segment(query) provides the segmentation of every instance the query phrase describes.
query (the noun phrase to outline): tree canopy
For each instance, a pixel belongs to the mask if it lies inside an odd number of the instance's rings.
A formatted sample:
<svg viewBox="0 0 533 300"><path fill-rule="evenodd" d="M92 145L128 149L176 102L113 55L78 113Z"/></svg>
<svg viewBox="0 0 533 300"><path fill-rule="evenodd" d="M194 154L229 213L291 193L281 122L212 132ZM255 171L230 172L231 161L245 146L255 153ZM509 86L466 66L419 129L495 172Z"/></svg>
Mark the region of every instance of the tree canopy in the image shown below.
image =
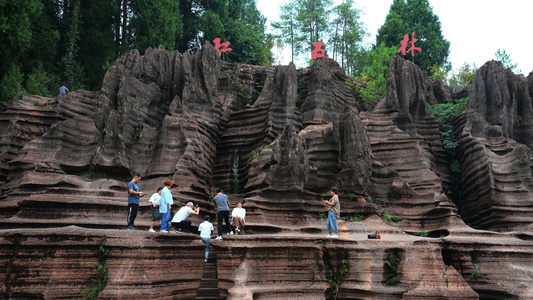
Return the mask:
<svg viewBox="0 0 533 300"><path fill-rule="evenodd" d="M26 92L50 96L56 93L61 83L66 83L72 91L78 88L99 89L105 72L119 56L137 48L142 54L149 47L155 48L162 44L166 49L192 53L202 48L204 42L219 38L223 41L230 41L233 50L223 58L230 61L254 64L271 64L273 60L271 50L274 38L265 33L265 19L257 9L256 0L162 0L158 1L138 0L19 0L0 0L0 93L0 102Z"/></svg>
<svg viewBox="0 0 533 300"><path fill-rule="evenodd" d="M450 44L442 35L440 20L433 12L428 0L394 0L384 23L378 31L376 39L376 45L383 43L388 47L393 47L400 48L401 42L408 33L409 40L412 41L412 32L415 32L415 37L417 40L414 46L422 49L422 52L415 52L414 62L422 69L431 72L432 65L439 65L449 69L450 67L448 60ZM409 52L404 58L411 60L411 55Z"/></svg>
<svg viewBox="0 0 533 300"><path fill-rule="evenodd" d="M298 56L310 57L313 42L324 42L322 49L326 49L326 56L333 58L350 74L362 73L361 58L361 52L365 51L362 46L362 40L366 33L363 24L359 21L361 12L355 8L353 0L344 1L337 6L333 7L333 0L292 0L280 7L280 17L281 21L272 23L272 27L276 30L277 46L289 45L291 49L291 57L294 62Z"/></svg>

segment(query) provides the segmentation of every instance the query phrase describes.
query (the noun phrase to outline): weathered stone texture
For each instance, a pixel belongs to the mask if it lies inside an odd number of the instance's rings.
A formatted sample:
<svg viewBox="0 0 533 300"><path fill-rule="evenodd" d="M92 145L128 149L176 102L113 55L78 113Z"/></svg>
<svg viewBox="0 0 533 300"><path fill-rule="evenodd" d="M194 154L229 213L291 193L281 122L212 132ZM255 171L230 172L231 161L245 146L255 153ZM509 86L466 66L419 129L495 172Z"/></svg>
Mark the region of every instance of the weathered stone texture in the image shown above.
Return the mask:
<svg viewBox="0 0 533 300"><path fill-rule="evenodd" d="M247 211L245 235L213 240L220 296L232 299L324 299L337 293L338 299L426 299L531 298L533 237L531 213L532 165L532 117L533 73L526 78L514 75L495 62L488 62L465 90L454 96L442 82L432 81L415 64L397 57L391 59L386 96L371 112L357 113L349 79L337 62L327 58L319 59L309 68L298 70L293 66L254 66L221 62L216 50L207 42L201 52L180 54L162 49L148 49L142 57L135 49L120 59L108 70L100 91L76 91L52 99L26 95L0 106L0 266L0 296L7 299L37 298L54 299L78 298L91 280L94 263L106 262L109 267L107 285L99 296L106 299L192 299L197 295L202 275L204 246L195 232L204 215L216 216L211 193L220 186L230 195L231 204L244 199ZM151 219L148 198L167 177L175 181L173 213L188 200L200 205L201 215L191 217L193 224L190 234L146 232ZM455 122L463 174L462 187L458 195L451 190L447 153L443 150L439 126L427 108L438 103L449 103L459 96L470 96L470 106ZM143 176L139 186L146 195L141 200L136 225L141 231L126 231L126 184L136 172ZM339 220L339 239L326 238L327 206L321 201L330 198L329 188L338 187L343 220ZM368 234L380 231L380 240L367 239ZM477 229L506 230L510 233L495 233ZM394 272L389 266L395 257L398 263Z"/></svg>
<svg viewBox="0 0 533 300"><path fill-rule="evenodd" d="M528 80L522 76L515 75L508 70L504 70L501 62L492 61L481 67L467 89L470 101L468 109L456 120L456 133L460 146L459 150L463 174L462 179L463 192L459 205L460 213L467 224L477 228L500 230L522 230L532 223L533 178L531 171L533 164L533 156L531 151L532 117L531 95L528 89Z"/></svg>

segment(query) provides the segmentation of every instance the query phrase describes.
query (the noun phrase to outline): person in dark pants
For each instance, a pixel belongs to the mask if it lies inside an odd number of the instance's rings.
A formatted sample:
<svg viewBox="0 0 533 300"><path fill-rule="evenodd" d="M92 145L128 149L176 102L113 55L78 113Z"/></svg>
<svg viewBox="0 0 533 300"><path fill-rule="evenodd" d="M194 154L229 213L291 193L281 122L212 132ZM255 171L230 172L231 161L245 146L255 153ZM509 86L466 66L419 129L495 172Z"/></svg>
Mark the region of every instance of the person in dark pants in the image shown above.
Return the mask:
<svg viewBox="0 0 533 300"><path fill-rule="evenodd" d="M186 220L187 217L192 214L195 215L199 215L199 208L197 207L193 211L193 204L192 202L188 202L187 204L178 210L171 222L172 226L176 227L177 231L175 232L180 233L182 233L189 228L192 222L190 220Z"/></svg>
<svg viewBox="0 0 533 300"><path fill-rule="evenodd" d="M215 206L218 212L217 214L218 228L217 226L218 235L216 239L222 239L223 229L222 223L224 219L226 225L229 236L233 234L230 223L229 218L230 208L229 201L228 197L223 193L223 189L219 188L216 190L217 194L214 198Z"/></svg>
<svg viewBox="0 0 533 300"><path fill-rule="evenodd" d="M128 230L138 230L134 226L134 222L137 215L139 204L139 200L141 196L144 196L144 193L139 191L137 184L141 179L141 175L135 175L128 185L128 217L127 215Z"/></svg>

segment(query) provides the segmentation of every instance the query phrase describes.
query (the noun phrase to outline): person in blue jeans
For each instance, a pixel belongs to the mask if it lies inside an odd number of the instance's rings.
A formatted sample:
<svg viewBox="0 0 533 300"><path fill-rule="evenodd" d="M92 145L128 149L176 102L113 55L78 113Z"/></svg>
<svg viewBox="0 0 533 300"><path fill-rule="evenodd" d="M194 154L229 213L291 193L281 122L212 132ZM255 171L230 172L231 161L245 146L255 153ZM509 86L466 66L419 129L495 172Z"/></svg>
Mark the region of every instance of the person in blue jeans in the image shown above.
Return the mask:
<svg viewBox="0 0 533 300"><path fill-rule="evenodd" d="M338 238L338 230L337 219L340 218L340 204L339 199L336 188L331 188L330 192L332 197L329 201L327 200L324 201L329 207L327 225L328 231L329 233L327 237L330 238Z"/></svg>
<svg viewBox="0 0 533 300"><path fill-rule="evenodd" d="M229 202L229 198L223 193L223 189L219 188L216 190L217 194L214 198L215 206L217 210L217 224L218 222L217 231L218 235L216 239L222 239L223 232L223 228L222 223L224 219L227 228L228 234L231 235L233 234L231 226L229 219L230 209Z"/></svg>
<svg viewBox="0 0 533 300"><path fill-rule="evenodd" d="M204 217L204 222L199 225L198 230L200 232L200 236L202 241L206 245L205 256L205 260L203 261L207 262L209 254L210 241L211 235L214 229L213 225L209 222L210 220L209 214Z"/></svg>
<svg viewBox="0 0 533 300"><path fill-rule="evenodd" d="M164 233L168 233L170 228L169 222L171 218L171 206L173 203L172 195L169 189L173 186L173 181L169 179L165 179L163 183L165 187L162 189L160 200L159 211L162 215L161 225L160 232Z"/></svg>

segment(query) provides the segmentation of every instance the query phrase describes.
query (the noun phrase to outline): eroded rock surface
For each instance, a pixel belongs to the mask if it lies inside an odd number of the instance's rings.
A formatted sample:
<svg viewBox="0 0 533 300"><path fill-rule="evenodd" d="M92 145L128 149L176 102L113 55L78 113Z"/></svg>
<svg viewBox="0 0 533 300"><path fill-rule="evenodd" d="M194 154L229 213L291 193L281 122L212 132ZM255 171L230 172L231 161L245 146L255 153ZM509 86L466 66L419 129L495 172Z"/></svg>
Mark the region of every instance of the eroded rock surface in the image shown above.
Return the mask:
<svg viewBox="0 0 533 300"><path fill-rule="evenodd" d="M470 100L468 109L456 120L456 132L460 146L460 155L463 174L462 178L463 194L459 203L460 213L468 224L476 228L507 231L514 230L523 230L533 222L532 208L533 190L533 178L531 170L533 166L532 141L532 123L531 82L532 74L527 78L515 75L509 70L505 70L500 62L491 61L481 67L467 89Z"/></svg>
<svg viewBox="0 0 533 300"><path fill-rule="evenodd" d="M438 124L428 110L429 105L452 102L454 96L444 84L432 81L411 62L396 57L391 60L386 97L370 112L358 113L345 71L332 59L319 59L308 69L296 70L294 65L269 67L227 63L220 60L215 49L208 44L194 55L169 52L162 48L147 50L143 57L136 50L121 58L107 72L100 92L76 91L52 99L26 95L0 106L0 261L7 267L0 271L0 295L7 299L38 298L78 298L94 278L95 264L108 264L107 284L99 296L108 299L191 299L198 296L202 274L204 247L195 231L205 215L217 215L211 200L214 189L221 186L229 195L233 206L237 200L246 200L246 234L212 241L215 252L220 297L232 299L325 299L336 293L338 299L485 299L493 297L526 299L533 294L533 234L531 216L531 144L531 102L533 75L519 78L492 61L481 68L470 86L461 93L470 96L470 107L456 121L463 173L463 188L458 195L451 191L447 155L443 148ZM200 205L202 215L193 217L191 234L146 232L151 218L147 199L166 178L173 179L174 212L189 200ZM136 225L141 231L126 231L126 187L133 174L143 175L139 187L149 196L142 199ZM339 188L343 220L339 220L339 239L327 238L324 199L328 199L331 186ZM370 240L366 236L379 230L382 239ZM510 230L499 234L480 229Z"/></svg>

